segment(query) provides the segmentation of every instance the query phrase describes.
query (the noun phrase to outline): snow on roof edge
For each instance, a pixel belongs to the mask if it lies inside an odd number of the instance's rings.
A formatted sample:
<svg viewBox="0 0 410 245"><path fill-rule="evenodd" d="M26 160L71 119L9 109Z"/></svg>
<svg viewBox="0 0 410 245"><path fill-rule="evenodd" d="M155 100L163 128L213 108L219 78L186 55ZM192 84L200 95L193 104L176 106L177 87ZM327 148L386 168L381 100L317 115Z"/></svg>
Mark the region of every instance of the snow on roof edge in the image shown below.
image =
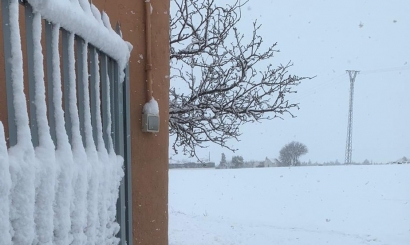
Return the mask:
<svg viewBox="0 0 410 245"><path fill-rule="evenodd" d="M109 21L108 17L103 11L102 20L97 20L95 14L91 11L83 10L78 0L71 1L69 0L28 0L34 11L40 13L44 19L53 23L59 24L62 28L79 36L109 56L117 61L121 71L124 70L129 59L132 46L129 42L124 41L113 29L104 25L104 22ZM96 8L94 6L90 8Z"/></svg>

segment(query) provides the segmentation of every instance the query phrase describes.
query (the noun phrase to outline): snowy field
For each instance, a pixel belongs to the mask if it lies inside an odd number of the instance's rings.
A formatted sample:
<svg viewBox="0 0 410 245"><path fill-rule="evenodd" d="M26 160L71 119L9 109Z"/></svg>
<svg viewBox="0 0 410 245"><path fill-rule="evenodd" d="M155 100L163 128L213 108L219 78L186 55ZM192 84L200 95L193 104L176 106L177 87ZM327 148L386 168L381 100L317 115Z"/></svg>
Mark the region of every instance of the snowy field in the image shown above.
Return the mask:
<svg viewBox="0 0 410 245"><path fill-rule="evenodd" d="M324 244L339 245L357 245L361 244L378 245L410 245L410 165L380 165L378 166L347 166L279 168L223 170L206 169L198 170L173 169L169 173L170 180L169 195L169 233L170 245L320 245Z"/></svg>

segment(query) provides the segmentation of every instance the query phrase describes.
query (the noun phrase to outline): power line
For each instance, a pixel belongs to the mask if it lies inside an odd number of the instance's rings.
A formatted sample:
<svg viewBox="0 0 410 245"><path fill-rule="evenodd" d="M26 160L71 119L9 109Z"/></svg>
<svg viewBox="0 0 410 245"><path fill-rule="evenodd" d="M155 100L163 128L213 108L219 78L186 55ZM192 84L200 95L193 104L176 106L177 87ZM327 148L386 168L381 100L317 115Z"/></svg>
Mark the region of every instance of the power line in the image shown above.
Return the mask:
<svg viewBox="0 0 410 245"><path fill-rule="evenodd" d="M297 98L299 99L303 99L310 96L315 93L319 88L322 92L322 90L336 84L336 82L345 74L342 74L325 81L318 84L314 84L313 87L309 87L305 89L301 90L304 92L302 93L297 92Z"/></svg>
<svg viewBox="0 0 410 245"><path fill-rule="evenodd" d="M310 96L315 92L316 92L318 88L323 89L323 88L327 88L333 85L335 85L344 74L339 74L339 75L332 77L332 78L308 88L303 90L303 93L298 94L298 99L303 99ZM384 68L383 68L371 70L360 71L360 75L365 75L377 73L381 73L394 72L410 70L410 66L407 65L407 66Z"/></svg>
<svg viewBox="0 0 410 245"><path fill-rule="evenodd" d="M396 67L384 68L372 70L367 70L359 72L363 75L364 74L380 73L391 72L393 72L407 70L409 70L410 68L409 66L403 66L401 67Z"/></svg>

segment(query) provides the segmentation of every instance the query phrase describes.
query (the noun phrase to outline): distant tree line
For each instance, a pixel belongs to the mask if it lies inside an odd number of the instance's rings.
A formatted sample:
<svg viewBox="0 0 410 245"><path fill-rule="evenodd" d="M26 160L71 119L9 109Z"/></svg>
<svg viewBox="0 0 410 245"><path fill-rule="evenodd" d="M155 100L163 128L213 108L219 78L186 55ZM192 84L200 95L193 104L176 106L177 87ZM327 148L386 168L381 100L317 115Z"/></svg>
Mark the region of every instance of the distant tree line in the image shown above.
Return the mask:
<svg viewBox="0 0 410 245"><path fill-rule="evenodd" d="M217 167L222 169L235 168L243 168L244 166L244 160L242 156L233 156L231 160L231 161L228 162L224 153L222 153L221 160L219 166Z"/></svg>
<svg viewBox="0 0 410 245"><path fill-rule="evenodd" d="M307 147L303 143L293 141L282 148L279 153L279 158L272 161L266 157L264 161L255 162L257 161L251 161L245 162L243 157L238 155L232 157L231 161L227 161L226 157L224 153L222 153L220 163L216 168L222 169L252 167L271 167L278 166L276 167L289 166L300 166L301 162L299 161L299 157L307 153L308 151Z"/></svg>
<svg viewBox="0 0 410 245"><path fill-rule="evenodd" d="M293 141L283 146L279 152L279 157L272 161L266 157L264 161L245 161L243 157L239 155L232 156L231 160L229 162L226 158L226 154L222 153L220 163L216 168L221 169L247 168L268 167L278 167L301 166L325 166L344 165L344 163L337 160L333 161L323 162L310 162L312 161L304 162L300 161L300 157L308 153L308 147L302 143L295 141ZM355 162L350 165L369 165L392 164L410 164L410 158L403 157L398 160L386 163L381 163L370 161L366 159L362 162Z"/></svg>

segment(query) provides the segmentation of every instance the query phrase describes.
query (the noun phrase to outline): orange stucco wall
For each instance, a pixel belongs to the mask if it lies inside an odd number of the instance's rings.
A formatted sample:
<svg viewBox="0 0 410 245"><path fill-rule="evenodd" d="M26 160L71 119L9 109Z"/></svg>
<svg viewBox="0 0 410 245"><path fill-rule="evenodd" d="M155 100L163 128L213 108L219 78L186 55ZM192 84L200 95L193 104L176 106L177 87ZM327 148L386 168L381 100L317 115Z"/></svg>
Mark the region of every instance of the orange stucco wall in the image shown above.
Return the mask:
<svg viewBox="0 0 410 245"><path fill-rule="evenodd" d="M144 6L145 0L93 0L94 4L101 10L106 11L110 17L113 28L118 20L121 24L121 28L124 39L132 43L134 47L130 61L130 85L131 103L130 107L131 113L132 161L133 229L133 244L154 245L168 245L168 239L168 109L169 73L169 0L151 0L152 8L152 43L153 95L159 104L161 122L159 134L142 133L141 128L141 118L142 108L145 102L145 92L146 88L145 79L145 59L146 55L145 46L145 17ZM0 69L0 119L5 125L7 121L5 83L4 78L4 69ZM4 66L2 41L0 37L0 67Z"/></svg>

